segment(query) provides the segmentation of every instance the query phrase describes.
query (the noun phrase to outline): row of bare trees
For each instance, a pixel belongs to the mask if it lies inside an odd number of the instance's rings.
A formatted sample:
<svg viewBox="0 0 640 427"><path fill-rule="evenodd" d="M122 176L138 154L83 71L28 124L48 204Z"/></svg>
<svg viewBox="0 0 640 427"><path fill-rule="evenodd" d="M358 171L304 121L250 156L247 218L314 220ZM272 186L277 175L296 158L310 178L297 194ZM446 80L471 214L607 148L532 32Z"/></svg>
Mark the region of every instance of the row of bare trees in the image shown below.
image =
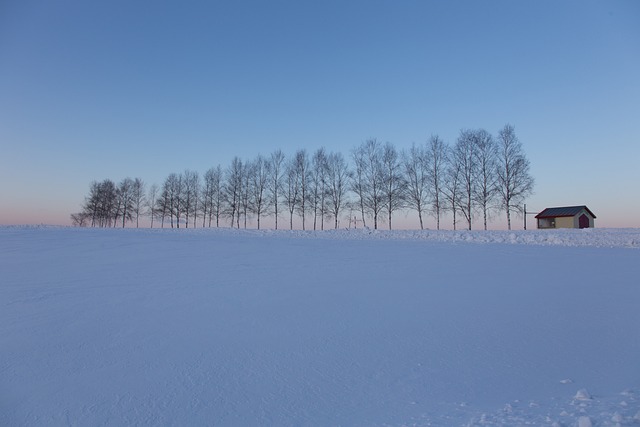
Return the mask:
<svg viewBox="0 0 640 427"><path fill-rule="evenodd" d="M288 157L279 149L267 157L260 155L250 161L243 161L236 156L225 170L220 165L207 170L203 176L191 170L168 175L161 186L153 185L146 189L141 179L126 178L117 185L110 180L92 183L81 213L71 215L74 225L101 227L125 226L127 222L135 222L137 228L140 216L148 216L151 227L158 223L162 227L219 227L225 221L233 227L247 227L249 219L255 219L259 229L264 218L273 217L273 225L277 230L282 216L287 216L289 228L293 229L296 215L304 229L311 223L314 230L325 228L325 221L330 221L333 228L338 228L340 217L353 210L357 211L363 225L371 224L376 230L383 220L391 230L393 214L406 209L416 211L422 229L427 215L434 216L438 230L444 213L452 214L454 230L460 220L470 229L478 216L486 230L492 214L500 211L506 214L509 230L512 213L520 211L523 200L532 193L534 182L529 170L530 166L512 125L505 125L495 137L483 129L463 130L451 147L436 135L422 144L415 144L407 150L398 151L393 144L369 138L350 152L351 165L340 152L327 152L321 148L310 154L303 149Z"/></svg>
<svg viewBox="0 0 640 427"><path fill-rule="evenodd" d="M87 225L101 227L114 227L121 223L123 228L127 222L135 221L136 227L139 226L139 218L146 214L146 199L144 182L139 178L126 178L117 185L112 181L108 179L101 182L93 182L81 213L71 214L72 224L83 226Z"/></svg>

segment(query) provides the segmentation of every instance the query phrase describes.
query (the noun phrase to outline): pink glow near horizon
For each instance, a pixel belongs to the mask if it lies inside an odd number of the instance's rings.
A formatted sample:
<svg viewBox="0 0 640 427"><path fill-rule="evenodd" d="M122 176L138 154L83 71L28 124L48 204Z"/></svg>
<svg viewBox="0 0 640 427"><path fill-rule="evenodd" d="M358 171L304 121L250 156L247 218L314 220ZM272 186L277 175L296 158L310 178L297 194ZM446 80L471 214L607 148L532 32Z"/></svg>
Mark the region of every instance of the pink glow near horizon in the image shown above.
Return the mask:
<svg viewBox="0 0 640 427"><path fill-rule="evenodd" d="M52 225L71 226L70 214L61 210L42 212L22 212L15 209L5 209L0 210L0 225ZM596 228L640 228L640 221L623 215L615 209L611 212L595 211L597 218L595 224ZM414 212L400 212L392 218L392 228L399 230L416 230L420 229L418 217ZM489 230L507 230L506 221L502 214L494 217L488 224ZM442 230L453 230L451 215L444 215L440 220ZM512 230L523 230L523 217L518 215L512 217ZM261 218L261 228L272 229L274 225L273 216ZM436 222L432 216L423 217L425 229L436 229ZM289 229L289 220L288 215L283 215L278 221L279 229L284 230ZM481 230L483 226L481 218L476 216L472 224L473 230ZM535 229L537 224L533 214L527 218L527 229ZM339 221L339 228L349 228L348 217L346 216ZM301 219L294 215L294 229L298 230L302 229ZM247 223L247 228L253 229L257 228L257 222L254 218L250 218ZM388 230L388 225L383 217L379 222L378 226L379 230ZM140 227L149 227L150 221L146 217L140 219ZM313 221L308 216L305 223L307 231L313 229ZM325 230L332 229L334 225L333 220L325 220ZM466 230L466 222L460 221L456 230ZM226 218L220 222L222 227L230 227L229 219ZM363 224L359 221L351 227L361 228ZM197 228L202 227L202 219L197 220ZM372 221L368 219L366 225L372 228ZM135 227L135 223L127 223L126 227ZM154 228L159 226L159 222L155 221ZM321 229L319 220L316 228ZM243 221L241 221L241 229L243 226ZM166 227L169 222L164 222Z"/></svg>

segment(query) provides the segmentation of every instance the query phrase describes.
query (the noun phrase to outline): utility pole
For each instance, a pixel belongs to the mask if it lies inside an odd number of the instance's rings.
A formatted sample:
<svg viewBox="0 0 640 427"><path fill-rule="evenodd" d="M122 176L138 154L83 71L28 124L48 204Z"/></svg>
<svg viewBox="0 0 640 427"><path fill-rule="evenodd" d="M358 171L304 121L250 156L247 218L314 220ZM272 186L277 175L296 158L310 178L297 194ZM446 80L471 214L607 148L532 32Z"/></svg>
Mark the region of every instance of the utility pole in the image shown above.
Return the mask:
<svg viewBox="0 0 640 427"><path fill-rule="evenodd" d="M524 204L524 216L523 214L524 220L524 230L527 230L527 215L533 215L536 213L534 212L527 212L527 206L528 205Z"/></svg>

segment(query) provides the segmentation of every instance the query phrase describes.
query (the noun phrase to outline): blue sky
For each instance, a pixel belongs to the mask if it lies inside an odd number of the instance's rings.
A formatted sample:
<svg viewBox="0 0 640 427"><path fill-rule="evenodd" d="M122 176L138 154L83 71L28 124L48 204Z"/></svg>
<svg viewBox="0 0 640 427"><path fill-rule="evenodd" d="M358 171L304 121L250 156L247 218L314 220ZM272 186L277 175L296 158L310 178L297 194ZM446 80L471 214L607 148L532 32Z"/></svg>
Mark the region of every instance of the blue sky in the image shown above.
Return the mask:
<svg viewBox="0 0 640 427"><path fill-rule="evenodd" d="M4 0L0 7L0 224L69 224L68 215L79 210L92 180L138 177L158 185L169 173L192 169L203 173L213 165L226 166L235 155L247 160L280 148L290 155L299 148L320 148L347 153L370 136L406 148L435 134L452 144L462 128L484 128L494 134L506 123L513 124L530 160L537 185L527 205L534 210L561 205L587 204L596 214L598 227L640 227L640 1L353 1L137 2L113 0L108 2ZM504 227L499 217L492 228Z"/></svg>

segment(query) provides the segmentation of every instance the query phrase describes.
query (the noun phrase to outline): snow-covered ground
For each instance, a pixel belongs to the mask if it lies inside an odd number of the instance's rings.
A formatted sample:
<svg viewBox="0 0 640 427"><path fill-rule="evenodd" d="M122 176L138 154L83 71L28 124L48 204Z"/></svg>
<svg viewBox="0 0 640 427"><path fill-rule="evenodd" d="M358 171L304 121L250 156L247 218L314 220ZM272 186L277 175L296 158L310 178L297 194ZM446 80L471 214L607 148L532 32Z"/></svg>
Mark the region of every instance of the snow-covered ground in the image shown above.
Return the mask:
<svg viewBox="0 0 640 427"><path fill-rule="evenodd" d="M497 232L405 231L387 232L364 230L313 232L218 230L144 230L0 227L0 425L279 425L420 425L540 425L589 426L640 425L640 231L636 229Z"/></svg>

